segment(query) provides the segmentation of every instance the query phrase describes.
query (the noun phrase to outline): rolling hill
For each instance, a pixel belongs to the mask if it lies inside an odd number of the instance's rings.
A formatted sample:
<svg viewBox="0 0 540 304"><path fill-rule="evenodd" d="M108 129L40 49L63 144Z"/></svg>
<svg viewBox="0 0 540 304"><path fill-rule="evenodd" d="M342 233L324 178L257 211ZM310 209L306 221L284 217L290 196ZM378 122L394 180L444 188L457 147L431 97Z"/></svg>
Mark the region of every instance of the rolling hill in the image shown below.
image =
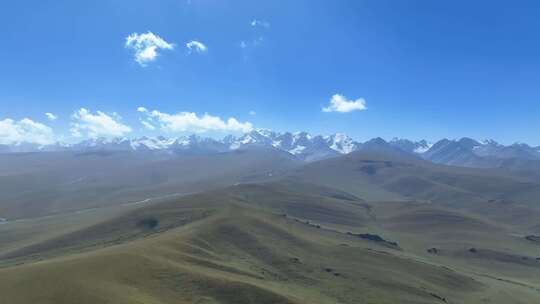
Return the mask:
<svg viewBox="0 0 540 304"><path fill-rule="evenodd" d="M537 199L539 186L530 179L507 175L504 171L449 167L397 154L362 151L305 165L272 150L252 149L210 156L195 156L158 159L134 167L125 155L120 158L129 163L125 168L107 174L104 182L121 181L145 193L167 193L176 189L196 189L195 193L163 197L138 203L124 204L111 203L72 212L51 213L47 216L10 221L0 226L0 302L17 303L367 303L534 303L540 299L540 259L535 235L539 234Z"/></svg>
<svg viewBox="0 0 540 304"><path fill-rule="evenodd" d="M540 183L528 178L517 177L501 170L487 170L439 165L426 161L404 157L400 154L390 153L376 153L359 151L340 157L312 163L297 169L289 175L292 180L301 180L342 190L371 201L386 200L419 200L447 207L467 210L471 212L491 215L494 219L511 218L511 212L525 209L531 212L531 220L527 223L532 225L537 217L540 194ZM515 222L521 221L525 225L522 217Z"/></svg>

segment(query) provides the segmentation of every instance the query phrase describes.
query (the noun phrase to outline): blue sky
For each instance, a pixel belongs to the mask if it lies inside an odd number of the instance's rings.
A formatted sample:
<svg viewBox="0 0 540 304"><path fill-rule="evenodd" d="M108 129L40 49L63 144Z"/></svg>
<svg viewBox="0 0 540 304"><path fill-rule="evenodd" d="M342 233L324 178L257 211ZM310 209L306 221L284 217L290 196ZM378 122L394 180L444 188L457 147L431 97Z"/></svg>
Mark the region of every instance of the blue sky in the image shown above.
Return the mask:
<svg viewBox="0 0 540 304"><path fill-rule="evenodd" d="M195 132L212 135L242 132L251 128L267 128L279 131L306 131L316 134L345 133L360 141L378 136L434 140L467 136L479 139L492 138L503 143L524 142L540 146L540 38L540 5L535 1L360 1L240 1L207 0L129 1L37 1L3 1L0 5L0 106L0 137L7 141L26 136L44 141L51 138L69 140L91 136L114 135L137 136L145 134L173 136ZM135 34L132 44L126 46L126 38ZM338 103L331 107L330 102L336 94ZM55 114L56 120L49 120L45 113ZM155 55L146 47L155 46ZM154 130L147 128L141 121L147 122Z"/></svg>

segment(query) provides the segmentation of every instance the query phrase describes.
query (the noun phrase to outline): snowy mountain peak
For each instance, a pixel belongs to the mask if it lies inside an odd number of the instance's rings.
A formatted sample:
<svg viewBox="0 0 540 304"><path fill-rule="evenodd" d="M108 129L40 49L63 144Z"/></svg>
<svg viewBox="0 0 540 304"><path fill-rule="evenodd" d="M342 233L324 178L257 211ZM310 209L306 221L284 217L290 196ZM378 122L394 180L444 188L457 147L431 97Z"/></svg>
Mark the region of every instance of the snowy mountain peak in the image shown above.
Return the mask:
<svg viewBox="0 0 540 304"><path fill-rule="evenodd" d="M268 129L264 129L260 128L261 129L256 129L253 131L251 132L255 132L265 137L269 137L269 138L277 136L275 135L277 134L273 131Z"/></svg>
<svg viewBox="0 0 540 304"><path fill-rule="evenodd" d="M433 144L425 140L413 141L407 139L395 138L388 142L379 137L370 140L364 143L357 142L345 134L339 133L324 136L318 135L314 136L306 132L282 133L266 129L256 129L237 137L230 135L220 140L196 135L168 138L162 136L154 137L145 136L131 139L123 137L115 138L94 138L85 140L75 144L56 143L49 145L42 145L22 142L0 145L0 153L34 152L73 151L98 151L102 150L117 151L148 151L181 154L194 154L223 152L240 149L248 149L254 147L275 149L290 153L300 159L308 161L313 161L349 153L360 150L364 151L368 150L377 153L388 152L419 157L435 162L453 165L478 166L488 166L490 160L515 158L531 160L540 159L540 147L534 147L521 143L505 146L491 140L478 141L465 137L458 140L443 139Z"/></svg>
<svg viewBox="0 0 540 304"><path fill-rule="evenodd" d="M482 141L481 140L481 144L483 145L498 146L502 146L499 143L492 139L486 139Z"/></svg>
<svg viewBox="0 0 540 304"><path fill-rule="evenodd" d="M310 140L313 138L309 133L305 132L297 132L293 133L293 138L295 141Z"/></svg>
<svg viewBox="0 0 540 304"><path fill-rule="evenodd" d="M433 144L425 140L416 141L412 141L407 139L397 138L393 138L389 143L389 144L402 150L411 153L422 154L428 151L433 145Z"/></svg>
<svg viewBox="0 0 540 304"><path fill-rule="evenodd" d="M359 143L356 142L351 138L344 134L340 133L336 133L336 134L328 136L323 137L329 145L330 148L342 154L348 154L358 149Z"/></svg>

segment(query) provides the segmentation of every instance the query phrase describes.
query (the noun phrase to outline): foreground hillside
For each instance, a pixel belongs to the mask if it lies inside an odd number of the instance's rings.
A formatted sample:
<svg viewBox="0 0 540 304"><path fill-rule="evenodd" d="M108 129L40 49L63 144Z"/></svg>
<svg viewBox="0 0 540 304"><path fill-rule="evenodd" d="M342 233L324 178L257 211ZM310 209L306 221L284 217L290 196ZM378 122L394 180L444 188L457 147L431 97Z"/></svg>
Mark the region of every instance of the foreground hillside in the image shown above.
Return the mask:
<svg viewBox="0 0 540 304"><path fill-rule="evenodd" d="M5 190L0 211L21 215L20 219L3 222L0 229L0 303L329 303L534 303L540 301L540 211L538 207L540 185L528 176L507 175L504 171L447 167L397 154L357 152L344 156L302 165L279 151L255 149L215 155L168 157L140 160L136 154L59 155L50 153L48 161L30 154L4 161L4 180L12 185L2 184ZM93 182L68 187L62 183L84 172ZM30 160L36 164L23 173L21 164ZM115 191L95 186L108 184L118 187ZM56 192L56 201L43 195L48 191ZM134 194L152 198L133 201ZM91 192L98 200L78 195ZM45 179L48 187L35 187ZM74 175L67 174L74 168L79 168Z"/></svg>
<svg viewBox="0 0 540 304"><path fill-rule="evenodd" d="M128 211L71 232L0 250L2 265L0 272L0 303L334 303L535 303L540 297L540 261L535 260L536 245L516 235L506 227L483 218L420 202L380 202L373 204L341 191L325 187L287 182L281 183L239 185L224 189L166 201ZM8 224L1 228L9 232Z"/></svg>

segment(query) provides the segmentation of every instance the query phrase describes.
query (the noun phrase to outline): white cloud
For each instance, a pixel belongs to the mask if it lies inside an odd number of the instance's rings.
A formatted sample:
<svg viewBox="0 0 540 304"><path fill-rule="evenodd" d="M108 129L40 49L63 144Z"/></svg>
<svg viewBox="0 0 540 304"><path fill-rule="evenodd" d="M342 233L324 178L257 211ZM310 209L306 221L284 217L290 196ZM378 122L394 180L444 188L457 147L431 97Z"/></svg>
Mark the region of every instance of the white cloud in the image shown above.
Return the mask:
<svg viewBox="0 0 540 304"><path fill-rule="evenodd" d="M249 111L249 115L253 116L257 114L256 112L252 110L253 111Z"/></svg>
<svg viewBox="0 0 540 304"><path fill-rule="evenodd" d="M132 131L130 127L121 123L119 120L121 119L116 113L110 116L105 113L98 111L94 114L84 108L82 108L72 115L71 132L73 136L78 137L86 136L91 138L104 137L115 137L122 136Z"/></svg>
<svg viewBox="0 0 540 304"><path fill-rule="evenodd" d="M39 144L50 144L54 142L54 134L51 128L41 123L35 122L28 118L17 121L7 118L9 119L0 120L0 144L11 144L23 142Z"/></svg>
<svg viewBox="0 0 540 304"><path fill-rule="evenodd" d="M189 53L195 52L198 53L202 53L207 52L208 49L206 45L201 42L194 40L187 42L186 44L187 49L188 47Z"/></svg>
<svg viewBox="0 0 540 304"><path fill-rule="evenodd" d="M150 122L143 120L141 120L141 122L145 127L146 128L150 130L154 130L156 129L154 125L153 126Z"/></svg>
<svg viewBox="0 0 540 304"><path fill-rule="evenodd" d="M57 119L58 117L58 116L52 113L49 112L45 113L45 114L50 121L53 121Z"/></svg>
<svg viewBox="0 0 540 304"><path fill-rule="evenodd" d="M138 106L137 111L143 113L149 111L144 107L139 107Z"/></svg>
<svg viewBox="0 0 540 304"><path fill-rule="evenodd" d="M367 109L366 102L363 98L359 98L355 100L348 100L345 96L338 94L334 94L331 99L329 106L322 109L323 112L336 112L345 113L353 111L361 111Z"/></svg>
<svg viewBox="0 0 540 304"><path fill-rule="evenodd" d="M270 27L270 23L266 21L254 19L251 23L251 26L255 27L258 26L266 28L268 28Z"/></svg>
<svg viewBox="0 0 540 304"><path fill-rule="evenodd" d="M141 34L133 33L126 38L125 47L134 50L135 54L134 55L135 61L139 63L142 66L146 66L147 63L155 60L159 54L156 52L160 49L167 50L173 50L175 46L149 31L149 32Z"/></svg>
<svg viewBox="0 0 540 304"><path fill-rule="evenodd" d="M210 115L206 113L204 115L200 116L192 112L182 112L175 114L169 114L155 110L150 112L147 112L148 124L152 125L150 121L157 125L162 131L169 132L195 132L199 133L211 131L250 132L254 126L249 122L239 122L236 118L231 118L224 120L219 117Z"/></svg>

